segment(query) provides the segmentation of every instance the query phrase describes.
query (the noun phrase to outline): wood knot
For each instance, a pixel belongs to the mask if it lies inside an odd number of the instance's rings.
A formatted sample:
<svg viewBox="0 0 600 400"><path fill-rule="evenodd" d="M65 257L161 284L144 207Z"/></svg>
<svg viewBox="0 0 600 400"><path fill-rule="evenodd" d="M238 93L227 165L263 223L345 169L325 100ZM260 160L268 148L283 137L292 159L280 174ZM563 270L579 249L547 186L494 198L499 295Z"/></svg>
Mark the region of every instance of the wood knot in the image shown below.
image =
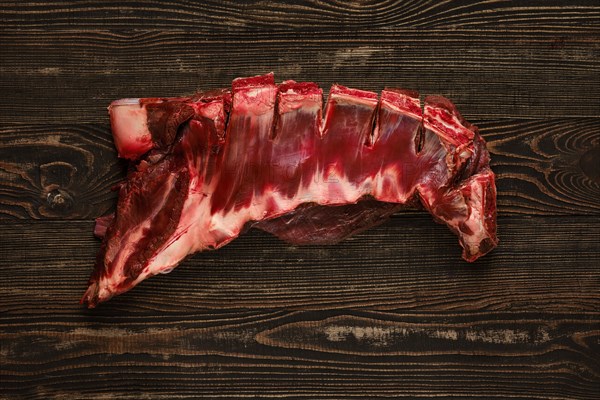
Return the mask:
<svg viewBox="0 0 600 400"><path fill-rule="evenodd" d="M584 174L591 180L596 183L600 183L600 145L599 147L595 147L589 150L582 155L579 161L579 165Z"/></svg>
<svg viewBox="0 0 600 400"><path fill-rule="evenodd" d="M56 188L47 193L46 200L50 208L54 210L65 211L70 210L74 204L72 196L64 190L59 188Z"/></svg>
<svg viewBox="0 0 600 400"><path fill-rule="evenodd" d="M77 170L77 168L69 163L61 161L55 161L40 165L40 182L43 188L47 188L50 186L57 185L67 187L72 184Z"/></svg>

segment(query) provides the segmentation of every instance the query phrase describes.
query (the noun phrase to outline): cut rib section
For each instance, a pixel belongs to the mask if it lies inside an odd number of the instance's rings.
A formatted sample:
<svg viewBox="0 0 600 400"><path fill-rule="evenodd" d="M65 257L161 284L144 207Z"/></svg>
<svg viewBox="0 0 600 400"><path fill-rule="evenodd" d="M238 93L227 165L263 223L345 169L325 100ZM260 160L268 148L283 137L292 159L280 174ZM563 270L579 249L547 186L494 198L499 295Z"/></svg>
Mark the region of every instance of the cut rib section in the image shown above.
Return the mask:
<svg viewBox="0 0 600 400"><path fill-rule="evenodd" d="M120 155L133 161L125 182L120 187L116 215L99 218L95 231L104 241L82 302L91 307L131 288L149 276L170 271L189 255L199 251L219 248L234 239L250 224L296 244L333 243L380 223L401 208L422 206L459 236L465 261L473 261L497 246L495 177L489 166L489 155L476 128L464 120L449 100L438 96L428 97L422 112L417 92L400 89L386 89L380 94L333 84L322 116L323 91L314 83L286 81L276 86L273 74L233 80L232 90L219 90L182 98L146 99L129 99L113 102L109 109L115 144Z"/></svg>

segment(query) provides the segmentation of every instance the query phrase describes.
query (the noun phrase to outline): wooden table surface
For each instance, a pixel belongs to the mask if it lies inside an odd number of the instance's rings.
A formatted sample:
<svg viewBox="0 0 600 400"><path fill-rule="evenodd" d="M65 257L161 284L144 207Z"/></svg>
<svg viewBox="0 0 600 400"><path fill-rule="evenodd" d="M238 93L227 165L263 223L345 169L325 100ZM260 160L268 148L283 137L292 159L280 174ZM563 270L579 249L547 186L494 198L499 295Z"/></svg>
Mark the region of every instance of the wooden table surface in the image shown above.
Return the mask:
<svg viewBox="0 0 600 400"><path fill-rule="evenodd" d="M0 8L0 399L270 397L346 399L360 397L600 398L600 4L596 1L415 1L396 4L390 1L210 2L92 1L81 2L3 2ZM124 177L124 163L116 159L106 109L111 100L126 97L172 96L229 85L233 78L274 71L278 79L314 80L326 89L333 82L374 91L396 85L451 98L468 120L478 125L487 141L498 186L500 247L473 265L461 262L456 237L421 212L398 214L389 222L335 246L294 247L254 230L222 249L193 256L171 274L150 279L128 293L90 311L78 305L100 243L92 237L93 219L114 209L115 195L109 188Z"/></svg>

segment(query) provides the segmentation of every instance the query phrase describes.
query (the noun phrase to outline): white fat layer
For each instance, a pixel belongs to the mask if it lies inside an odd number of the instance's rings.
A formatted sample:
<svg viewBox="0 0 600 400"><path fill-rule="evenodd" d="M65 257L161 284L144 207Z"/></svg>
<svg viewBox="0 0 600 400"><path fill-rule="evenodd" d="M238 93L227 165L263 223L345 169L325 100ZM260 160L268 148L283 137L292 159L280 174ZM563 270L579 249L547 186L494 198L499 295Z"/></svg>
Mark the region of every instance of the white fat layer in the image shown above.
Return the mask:
<svg viewBox="0 0 600 400"><path fill-rule="evenodd" d="M469 184L471 191L471 195L468 201L470 214L464 224L474 233L471 235L464 235L464 243L468 248L468 254L476 254L479 250L482 241L488 237L488 233L484 225L485 217L482 213L484 210L483 202L484 196L484 187L480 182L474 179Z"/></svg>
<svg viewBox="0 0 600 400"><path fill-rule="evenodd" d="M265 114L272 114L277 92L277 87L274 85L268 85L255 88L250 88L235 93L233 98L234 106L234 112L245 115L252 116L259 116Z"/></svg>
<svg viewBox="0 0 600 400"><path fill-rule="evenodd" d="M413 112L406 107L400 107L393 101L386 99L389 97L399 99L411 104L415 107L419 109L421 108L421 104L418 99L413 98L399 93L392 92L388 92L384 91L382 94L382 97L380 105L381 108L387 108L393 110L399 114L406 115L410 116L419 120L423 117L421 113L418 114Z"/></svg>
<svg viewBox="0 0 600 400"><path fill-rule="evenodd" d="M367 107L374 107L378 104L378 99L376 98L357 97L353 95L344 93L337 92L330 95L331 99L334 99L338 104L345 105L350 105L354 106L359 105Z"/></svg>
<svg viewBox="0 0 600 400"><path fill-rule="evenodd" d="M109 108L111 119L111 124L114 140L119 154L125 155L137 152L139 156L152 147L152 138L147 125L147 112L145 107L140 106L139 101L134 103L123 100L118 104L113 103ZM125 99L128 100L136 100L134 99Z"/></svg>
<svg viewBox="0 0 600 400"><path fill-rule="evenodd" d="M462 244L465 248L466 254L474 254L478 253L482 241L488 237L489 235L484 225L485 217L482 213L483 209L484 187L477 179L472 179L464 184L462 187L454 190L455 198L455 207L462 212L456 212L453 218L444 220L446 223L457 231L461 231ZM463 190L468 187L470 194L468 198L463 195ZM464 232L470 230L473 234L467 234ZM461 225L464 226L461 230Z"/></svg>
<svg viewBox="0 0 600 400"><path fill-rule="evenodd" d="M314 94L310 96L295 95L291 95L288 93L284 93L280 98L278 106L278 110L280 114L283 114L293 112L299 110L303 112L308 112L313 113L321 110L322 106L320 94ZM288 92L291 90L290 88Z"/></svg>
<svg viewBox="0 0 600 400"><path fill-rule="evenodd" d="M473 132L462 125L458 117L453 113L448 112L447 110L426 104L425 107L425 114L430 118L434 118L437 124L443 125L444 129L440 129L434 125L426 118L424 119L423 124L424 129L427 129L435 132L439 136L452 143L452 144L456 144L454 139L449 138L446 131L457 132L466 137L473 137ZM440 111L450 117L447 121L437 115Z"/></svg>
<svg viewBox="0 0 600 400"><path fill-rule="evenodd" d="M140 105L140 98L124 98L122 99L116 100L112 102L109 106L109 109L113 107L127 105Z"/></svg>
<svg viewBox="0 0 600 400"><path fill-rule="evenodd" d="M421 115L411 112L405 108L401 108L388 101L384 100L383 102L382 100L382 106L386 106L385 107L393 110L400 113L400 112L411 117L419 119L421 118Z"/></svg>

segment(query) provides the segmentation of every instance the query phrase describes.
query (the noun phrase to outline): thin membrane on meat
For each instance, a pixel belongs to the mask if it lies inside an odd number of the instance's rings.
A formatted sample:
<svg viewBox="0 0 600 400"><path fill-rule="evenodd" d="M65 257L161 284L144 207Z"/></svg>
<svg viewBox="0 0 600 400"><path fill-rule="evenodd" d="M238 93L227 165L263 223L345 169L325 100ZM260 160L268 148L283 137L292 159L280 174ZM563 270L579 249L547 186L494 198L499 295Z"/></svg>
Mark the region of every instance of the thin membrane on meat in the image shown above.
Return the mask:
<svg viewBox="0 0 600 400"><path fill-rule="evenodd" d="M95 232L103 241L83 302L92 307L130 289L149 276L169 272L191 253L222 247L250 226L262 229L294 244L335 243L353 234L383 222L393 213L405 208L423 207L439 222L445 224L458 236L465 260L472 262L497 246L495 177L489 166L489 154L477 128L464 120L451 102L440 96L426 97L423 111L417 93L400 89L387 88L380 94L333 84L324 109L322 91L315 83L287 81L277 85L272 74L234 79L231 90L219 90L178 98L125 99L111 103L109 110L115 143L120 156L132 160L127 178L120 186L116 214L98 219Z"/></svg>

